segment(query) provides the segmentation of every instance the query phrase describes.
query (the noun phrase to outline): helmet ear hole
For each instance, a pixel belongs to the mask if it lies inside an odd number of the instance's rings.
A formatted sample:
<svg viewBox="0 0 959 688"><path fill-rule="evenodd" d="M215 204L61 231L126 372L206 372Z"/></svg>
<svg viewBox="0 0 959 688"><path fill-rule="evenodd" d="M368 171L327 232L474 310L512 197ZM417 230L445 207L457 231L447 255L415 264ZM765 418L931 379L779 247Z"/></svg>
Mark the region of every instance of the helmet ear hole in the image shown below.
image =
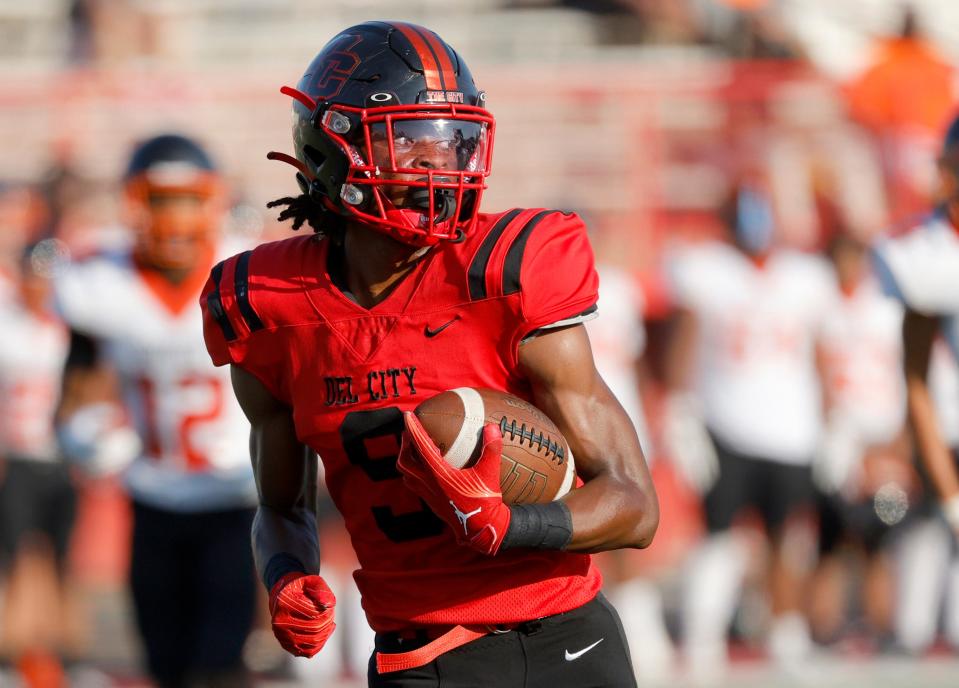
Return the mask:
<svg viewBox="0 0 959 688"><path fill-rule="evenodd" d="M316 148L310 145L305 145L303 149L304 153L309 159L315 169L319 169L326 161L327 156Z"/></svg>

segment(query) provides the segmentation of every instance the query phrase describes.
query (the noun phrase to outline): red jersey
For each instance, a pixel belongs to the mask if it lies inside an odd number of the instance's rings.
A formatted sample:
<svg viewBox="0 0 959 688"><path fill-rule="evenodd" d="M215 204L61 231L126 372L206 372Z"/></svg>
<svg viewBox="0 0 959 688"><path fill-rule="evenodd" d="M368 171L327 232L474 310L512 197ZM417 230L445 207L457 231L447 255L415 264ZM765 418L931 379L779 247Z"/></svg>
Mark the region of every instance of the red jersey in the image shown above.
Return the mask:
<svg viewBox="0 0 959 688"><path fill-rule="evenodd" d="M333 285L327 269L330 240L306 235L262 245L216 266L201 298L207 347L216 365L232 363L255 375L275 397L292 407L298 438L321 456L329 493L343 515L361 566L355 575L370 625L379 632L432 624L508 624L568 611L593 599L602 582L588 555L558 551L508 550L490 558L455 543L452 531L402 481L396 466L404 412L446 389L467 386L495 388L529 399L531 390L518 367L519 343L537 329L575 319L595 309L598 282L584 225L576 215L544 210L514 210L506 213L481 216L475 232L458 243L446 242L431 249L385 300L366 310Z"/></svg>

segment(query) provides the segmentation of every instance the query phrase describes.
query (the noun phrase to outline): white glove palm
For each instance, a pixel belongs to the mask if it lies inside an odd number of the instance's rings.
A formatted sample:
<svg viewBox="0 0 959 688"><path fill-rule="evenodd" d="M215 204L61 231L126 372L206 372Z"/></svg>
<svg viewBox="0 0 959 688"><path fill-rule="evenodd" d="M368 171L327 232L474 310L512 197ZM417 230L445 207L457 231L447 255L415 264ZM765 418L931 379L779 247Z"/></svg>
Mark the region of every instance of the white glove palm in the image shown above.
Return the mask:
<svg viewBox="0 0 959 688"><path fill-rule="evenodd" d="M674 395L667 402L663 433L664 443L675 465L688 484L702 494L708 491L719 476L719 465L715 447L703 423L697 400L688 395Z"/></svg>
<svg viewBox="0 0 959 688"><path fill-rule="evenodd" d="M139 456L142 450L142 444L138 435L126 422L125 415L118 406L108 403L98 403L79 408L56 429L60 446L66 457L79 466L91 477L101 477L117 473L123 470Z"/></svg>

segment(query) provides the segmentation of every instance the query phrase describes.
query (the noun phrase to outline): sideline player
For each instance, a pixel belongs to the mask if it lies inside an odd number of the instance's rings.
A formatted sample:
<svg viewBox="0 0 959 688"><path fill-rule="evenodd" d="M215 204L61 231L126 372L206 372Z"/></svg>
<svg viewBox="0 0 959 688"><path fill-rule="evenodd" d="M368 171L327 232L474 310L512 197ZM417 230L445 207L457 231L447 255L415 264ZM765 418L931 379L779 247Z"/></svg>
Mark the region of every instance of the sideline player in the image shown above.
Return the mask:
<svg viewBox="0 0 959 688"><path fill-rule="evenodd" d="M862 610L874 640L881 641L890 635L895 597L889 558L890 529L905 517L914 483L905 428L905 389L900 373L902 306L885 296L870 269L867 243L840 228L831 238L825 250L833 265L841 295L826 317L821 341L828 419L822 442L813 462L813 476L819 491L819 561L811 595L810 616L816 638L827 642L839 639L844 631L850 606L846 601L851 562L841 549L849 545L862 559L861 604L851 605Z"/></svg>
<svg viewBox="0 0 959 688"><path fill-rule="evenodd" d="M216 266L201 299L207 344L215 364L232 364L234 389L252 424L251 446L261 498L253 533L254 558L270 596L274 633L291 654L313 655L333 633L334 598L321 576L314 515L315 452L322 456L329 493L344 516L362 568L355 573L369 623L378 634L369 672L369 685L634 686L635 681L619 619L598 590L602 581L587 552L649 545L658 521L657 503L633 425L596 372L582 323L595 309L597 284L585 228L577 216L544 209L515 209L490 215L478 212L493 147L493 119L462 58L431 30L397 22L370 22L343 30L324 47L293 90L295 159L274 153L296 166L303 195L274 202L288 206L279 217L310 224L317 233L261 246ZM489 425L482 457L472 469L445 470L432 443L408 411L437 392L464 386L499 388L528 398L554 419L570 441L584 485L553 504L508 508L498 492L501 438ZM456 512L476 514L458 521Z"/></svg>
<svg viewBox="0 0 959 688"><path fill-rule="evenodd" d="M9 573L3 601L0 629L4 653L19 661L25 674L37 661L54 662L60 657L71 659L78 649L76 610L69 583L67 554L76 511L76 492L68 466L59 454L52 425L68 343L67 330L50 310L50 272L57 254L55 241L46 239L24 252L18 275L12 275L14 297L0 306L4 333L0 341L0 557L3 574Z"/></svg>
<svg viewBox="0 0 959 688"><path fill-rule="evenodd" d="M690 560L683 614L684 640L692 672L699 678L713 681L726 662L726 631L732 620L745 570L745 550L734 523L749 506L759 511L770 545L768 582L772 620L768 638L771 654L786 668L794 668L811 646L807 626L801 611L803 586L815 554L793 551L802 511L812 511L811 460L820 438L823 415L816 346L824 312L835 299L834 280L822 260L776 247L774 218L770 200L758 185L743 183L736 188L722 211L731 242L710 241L681 252L671 266L678 314L669 367L670 400L664 438L687 481L702 492L708 536Z"/></svg>
<svg viewBox="0 0 959 688"><path fill-rule="evenodd" d="M223 196L220 178L209 157L194 141L178 135L161 135L142 142L133 153L123 180L136 239L132 248L105 253L73 265L55 282L59 308L72 330L70 354L65 371L64 395L59 413L62 437L69 438L76 416L97 399L98 387L109 370L118 378L123 400L143 445L142 454L128 467L123 478L133 504L133 536L130 578L137 621L144 644L149 670L160 686L242 686L248 684L240 653L252 622L256 587L248 540L256 494L243 435L248 424L229 390L229 374L211 367L201 341L202 321L194 305L214 261L238 248L218 245Z"/></svg>
<svg viewBox="0 0 959 688"><path fill-rule="evenodd" d="M940 197L943 203L913 230L899 237L885 239L877 243L874 254L878 271L885 290L904 304L906 308L903 326L903 342L908 412L920 459L920 467L938 496L941 510L954 535L959 536L959 473L955 456L948 447L939 424L929 378L930 361L935 341L940 335L949 346L954 357L959 358L959 213L959 117L948 127L939 161ZM959 620L954 619L947 631L951 642L959 645Z"/></svg>

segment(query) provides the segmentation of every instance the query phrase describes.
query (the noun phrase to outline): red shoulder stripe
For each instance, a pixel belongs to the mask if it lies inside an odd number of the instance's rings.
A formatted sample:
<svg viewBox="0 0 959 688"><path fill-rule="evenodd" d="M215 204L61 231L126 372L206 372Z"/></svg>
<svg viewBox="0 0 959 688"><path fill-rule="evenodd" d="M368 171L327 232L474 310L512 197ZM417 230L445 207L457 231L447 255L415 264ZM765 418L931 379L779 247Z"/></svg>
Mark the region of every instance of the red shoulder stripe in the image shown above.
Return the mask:
<svg viewBox="0 0 959 688"><path fill-rule="evenodd" d="M499 239L491 254L485 276L487 295L491 297L503 296L517 293L520 289L520 272L527 242L533 230L545 217L559 211L545 209L528 209L508 226Z"/></svg>
<svg viewBox="0 0 959 688"><path fill-rule="evenodd" d="M207 307L229 343L265 327L249 300L249 262L251 250L228 258L216 266L211 273L214 289L207 295Z"/></svg>
<svg viewBox="0 0 959 688"><path fill-rule="evenodd" d="M239 309L247 326L251 333L263 329L264 325L250 301L249 278L249 261L253 250L248 250L238 255L234 276L234 289Z"/></svg>
<svg viewBox="0 0 959 688"><path fill-rule="evenodd" d="M515 209L506 213L499 218L484 239L472 260L468 269L468 283L470 298L475 301L488 297L487 280L487 273L493 251L505 231L510 224L524 210L520 209Z"/></svg>
<svg viewBox="0 0 959 688"><path fill-rule="evenodd" d="M551 210L543 210L535 215L524 225L510 245L503 263L502 282L502 293L506 295L519 292L521 288L520 279L520 273L526 244L532 231L545 217L559 211Z"/></svg>

